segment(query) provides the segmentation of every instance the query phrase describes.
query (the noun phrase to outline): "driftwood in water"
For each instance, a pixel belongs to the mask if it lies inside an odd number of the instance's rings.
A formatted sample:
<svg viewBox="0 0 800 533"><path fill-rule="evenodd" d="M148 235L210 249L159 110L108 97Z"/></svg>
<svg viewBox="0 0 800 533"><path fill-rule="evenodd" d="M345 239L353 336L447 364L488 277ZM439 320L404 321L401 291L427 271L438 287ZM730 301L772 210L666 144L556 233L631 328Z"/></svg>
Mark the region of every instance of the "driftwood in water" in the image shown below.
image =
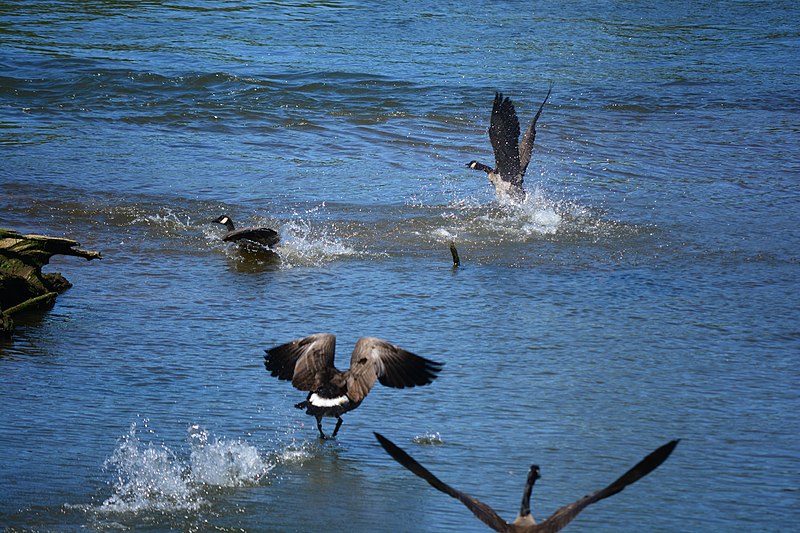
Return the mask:
<svg viewBox="0 0 800 533"><path fill-rule="evenodd" d="M42 273L42 267L48 264L52 255L67 255L81 257L89 260L101 257L99 253L78 249L79 243L69 239L36 235L23 235L15 231L0 228L0 334L9 335L13 328L12 315L23 310L37 308L52 304L57 294L62 293L72 285L59 273Z"/></svg>

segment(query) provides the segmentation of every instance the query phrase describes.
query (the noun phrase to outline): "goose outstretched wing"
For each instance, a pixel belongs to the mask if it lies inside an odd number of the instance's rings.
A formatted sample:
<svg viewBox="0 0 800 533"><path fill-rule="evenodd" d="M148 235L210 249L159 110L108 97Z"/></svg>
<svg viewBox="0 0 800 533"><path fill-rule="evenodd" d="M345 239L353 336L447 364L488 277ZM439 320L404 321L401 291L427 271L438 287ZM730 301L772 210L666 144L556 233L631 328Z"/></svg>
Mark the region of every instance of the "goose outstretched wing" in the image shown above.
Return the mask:
<svg viewBox="0 0 800 533"><path fill-rule="evenodd" d="M300 390L311 391L317 389L325 384L323 379L334 367L335 345L336 337L332 334L318 333L266 350L265 361L265 367L274 376L282 380L291 381L293 386Z"/></svg>
<svg viewBox="0 0 800 533"><path fill-rule="evenodd" d="M377 380L383 385L396 388L414 387L431 383L436 377L443 365L412 353L381 339L370 337L362 337L357 341L351 357L350 369L344 373L347 385L347 395L354 402L362 401Z"/></svg>
<svg viewBox="0 0 800 533"><path fill-rule="evenodd" d="M520 171L520 154L518 145L520 132L519 123L514 106L510 99L497 92L494 100L489 130L489 136L495 156L495 170L503 180L522 186L522 177Z"/></svg>
<svg viewBox="0 0 800 533"><path fill-rule="evenodd" d="M553 514L540 524L531 528L530 532L543 533L554 533L562 529L568 524L587 506L620 492L627 486L639 480L654 470L666 460L678 444L679 438L663 445L651 453L611 484L572 503L558 509Z"/></svg>
<svg viewBox="0 0 800 533"><path fill-rule="evenodd" d="M549 97L553 86L551 85L545 98L533 119L528 129L522 139L519 145L520 175L524 176L528 165L531 159L532 151L536 134L536 124L542 112L543 108Z"/></svg>
<svg viewBox="0 0 800 533"><path fill-rule="evenodd" d="M500 532L509 532L513 531L512 527L504 520L488 505L462 492L455 489L443 482L404 451L388 439L375 431L374 434L381 445L392 458L419 477L423 479L436 489L458 500L463 504L479 519L494 530Z"/></svg>

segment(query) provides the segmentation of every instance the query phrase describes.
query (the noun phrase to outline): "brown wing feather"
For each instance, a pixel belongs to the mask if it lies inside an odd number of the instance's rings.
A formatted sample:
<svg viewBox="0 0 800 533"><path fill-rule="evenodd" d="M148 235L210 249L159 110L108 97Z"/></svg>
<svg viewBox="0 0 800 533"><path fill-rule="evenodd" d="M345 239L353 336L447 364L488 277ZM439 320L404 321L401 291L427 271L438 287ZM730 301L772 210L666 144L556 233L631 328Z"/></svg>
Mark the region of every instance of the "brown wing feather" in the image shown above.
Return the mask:
<svg viewBox="0 0 800 533"><path fill-rule="evenodd" d="M498 92L495 96L489 130L489 135L495 157L495 170L502 179L521 186L522 182L520 171L520 155L518 146L520 131L519 123L514 106L510 99Z"/></svg>
<svg viewBox="0 0 800 533"><path fill-rule="evenodd" d="M654 470L666 460L677 445L680 439L676 439L669 442L655 450L620 477L608 486L560 508L539 525L531 529L531 531L546 533L553 533L559 531L568 524L587 506L622 491L627 486L634 483Z"/></svg>
<svg viewBox="0 0 800 533"><path fill-rule="evenodd" d="M271 375L283 380L291 380L294 387L300 390L310 391L315 390L324 384L321 379L334 367L335 345L335 334L315 334L266 350L265 361L265 366Z"/></svg>
<svg viewBox="0 0 800 533"><path fill-rule="evenodd" d="M416 355L386 341L371 337L362 337L357 342L351 357L350 369L345 373L348 389L348 397L354 401L362 401L378 379L382 385L397 388L413 387L430 384L437 376L443 365L437 362Z"/></svg>
<svg viewBox="0 0 800 533"><path fill-rule="evenodd" d="M447 485L387 438L378 433L374 433L379 442L389 455L406 468L438 490L458 500L468 508L476 517L494 530L500 532L508 532L513 531L512 527L495 512L491 507L472 497Z"/></svg>
<svg viewBox="0 0 800 533"><path fill-rule="evenodd" d="M531 159L532 151L536 134L536 124L542 112L543 108L549 97L553 86L551 85L545 98L533 119L519 146L520 172L523 177Z"/></svg>

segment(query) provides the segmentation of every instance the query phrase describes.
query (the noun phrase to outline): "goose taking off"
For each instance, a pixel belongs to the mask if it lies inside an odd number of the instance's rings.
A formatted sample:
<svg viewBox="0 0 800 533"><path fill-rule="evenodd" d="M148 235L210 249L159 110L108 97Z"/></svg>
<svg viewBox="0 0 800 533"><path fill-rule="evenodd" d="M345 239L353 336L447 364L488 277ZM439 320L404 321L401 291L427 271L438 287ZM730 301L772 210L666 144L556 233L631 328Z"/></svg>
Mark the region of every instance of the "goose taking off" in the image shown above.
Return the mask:
<svg viewBox="0 0 800 533"><path fill-rule="evenodd" d="M242 245L246 245L248 240L249 241L268 248L272 247L278 243L280 239L279 234L274 229L263 227L252 227L236 229L231 218L227 215L223 215L211 222L226 225L227 231L222 240L228 242L237 242Z"/></svg>
<svg viewBox="0 0 800 533"><path fill-rule="evenodd" d="M351 355L350 368L343 372L334 367L335 335L322 333L312 335L266 350L265 367L272 375L282 380L290 380L295 388L309 392L306 400L294 406L300 409L305 409L307 414L316 417L320 438L326 438L321 425L322 417L332 417L338 419L331 438L336 436L342 423L341 415L358 407L377 381L386 386L400 388L428 385L435 379L443 364L416 355L386 341L371 337L359 338Z"/></svg>
<svg viewBox="0 0 800 533"><path fill-rule="evenodd" d="M510 99L496 91L488 132L495 158L495 167L493 168L474 160L465 165L472 169L486 172L491 183L495 186L497 194L508 196L516 200L524 199L523 178L530 161L536 132L536 124L553 88L551 86L545 98L520 143L519 140L520 130L519 121L513 104Z"/></svg>
<svg viewBox="0 0 800 533"><path fill-rule="evenodd" d="M534 483L540 476L539 466L535 465L531 466L523 494L519 513L514 522L508 523L497 514L492 508L476 499L447 485L387 438L375 432L376 437L383 448L398 462L438 490L462 502L477 518L496 531L504 533L554 533L565 527L587 506L622 491L625 487L644 477L664 462L676 446L680 440L673 440L655 450L615 481L603 489L596 491L560 508L540 524L536 524L530 512L530 498Z"/></svg>

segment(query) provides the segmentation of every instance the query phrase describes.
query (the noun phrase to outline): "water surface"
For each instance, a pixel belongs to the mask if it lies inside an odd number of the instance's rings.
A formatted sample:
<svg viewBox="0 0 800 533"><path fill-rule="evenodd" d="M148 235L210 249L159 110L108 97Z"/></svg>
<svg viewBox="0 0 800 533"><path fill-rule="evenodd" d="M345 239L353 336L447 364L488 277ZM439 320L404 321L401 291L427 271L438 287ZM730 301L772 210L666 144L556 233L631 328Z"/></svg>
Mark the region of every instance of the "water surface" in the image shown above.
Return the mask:
<svg viewBox="0 0 800 533"><path fill-rule="evenodd" d="M0 381L4 405L0 419L0 524L10 531L485 531L469 512L392 461L375 442L372 430L388 436L451 484L485 501L512 520L529 464L542 465L532 508L538 518L614 479L645 454L673 437L683 440L667 463L632 488L583 512L569 531L787 531L800 520L798 318L798 153L798 7L789 2L639 3L416 2L387 6L345 2L47 2L0 2L0 226L75 239L104 256L101 261L54 257L51 267L75 283L46 315L21 317L14 340L0 342ZM293 407L304 395L264 372L263 349L315 332L337 333L341 368L359 335L376 335L446 365L432 386L400 391L377 386L359 409L348 414L337 441L319 442L313 420ZM464 167L470 159L493 162L486 130L495 89L512 96L525 126L553 83L553 92L541 118L523 206L497 201L486 178ZM225 212L241 225L267 224L282 233L277 258L246 257L220 239L224 229L209 222ZM452 269L449 242L458 246L463 266Z"/></svg>

